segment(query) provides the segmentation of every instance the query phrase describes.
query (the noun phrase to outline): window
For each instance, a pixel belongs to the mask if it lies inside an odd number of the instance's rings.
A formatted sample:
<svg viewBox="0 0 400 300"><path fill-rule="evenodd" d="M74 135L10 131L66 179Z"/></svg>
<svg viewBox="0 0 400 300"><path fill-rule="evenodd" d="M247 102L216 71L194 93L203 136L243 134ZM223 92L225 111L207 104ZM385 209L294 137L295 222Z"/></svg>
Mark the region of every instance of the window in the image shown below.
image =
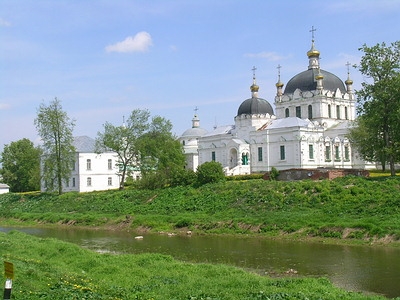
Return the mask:
<svg viewBox="0 0 400 300"><path fill-rule="evenodd" d="M75 171L75 163L77 162L73 161L72 164L72 171Z"/></svg>
<svg viewBox="0 0 400 300"><path fill-rule="evenodd" d="M286 146L282 145L280 147L280 160L285 160L285 147Z"/></svg>
<svg viewBox="0 0 400 300"><path fill-rule="evenodd" d="M242 165L248 165L248 153L242 153Z"/></svg>
<svg viewBox="0 0 400 300"><path fill-rule="evenodd" d="M216 161L216 156L215 151L212 151L211 155L212 153L212 161Z"/></svg>
<svg viewBox="0 0 400 300"><path fill-rule="evenodd" d="M336 107L336 113L337 119L340 119L340 107L338 104Z"/></svg>
<svg viewBox="0 0 400 300"><path fill-rule="evenodd" d="M108 186L112 186L112 177L108 177Z"/></svg>
<svg viewBox="0 0 400 300"><path fill-rule="evenodd" d="M289 117L289 108L286 108L285 111L285 116L286 118Z"/></svg>
<svg viewBox="0 0 400 300"><path fill-rule="evenodd" d="M301 118L301 108L302 107L298 106L296 108L296 117Z"/></svg>
<svg viewBox="0 0 400 300"><path fill-rule="evenodd" d="M309 144L309 159L312 160L314 159L314 154L313 145L311 144Z"/></svg>
<svg viewBox="0 0 400 300"><path fill-rule="evenodd" d="M76 186L76 182L75 178L72 178L72 187L75 187Z"/></svg>
<svg viewBox="0 0 400 300"><path fill-rule="evenodd" d="M308 108L308 119L310 119L310 121L313 117L312 105L309 105Z"/></svg>
<svg viewBox="0 0 400 300"><path fill-rule="evenodd" d="M328 105L328 118L331 118L331 105Z"/></svg>
<svg viewBox="0 0 400 300"><path fill-rule="evenodd" d="M258 160L259 162L263 161L263 149L262 147L258 147Z"/></svg>
<svg viewBox="0 0 400 300"><path fill-rule="evenodd" d="M349 108L345 107L345 119L348 120L348 109Z"/></svg>
<svg viewBox="0 0 400 300"><path fill-rule="evenodd" d="M344 147L344 158L347 162L349 159L349 147L350 146L346 145Z"/></svg>
<svg viewBox="0 0 400 300"><path fill-rule="evenodd" d="M335 160L340 160L340 155L339 146L337 145L336 144L334 148L335 150Z"/></svg>
<svg viewBox="0 0 400 300"><path fill-rule="evenodd" d="M108 159L108 169L111 170L112 170L112 159Z"/></svg>
<svg viewBox="0 0 400 300"><path fill-rule="evenodd" d="M325 159L326 161L330 161L331 159L331 148L329 145L325 147Z"/></svg>
<svg viewBox="0 0 400 300"><path fill-rule="evenodd" d="M87 186L92 186L92 181L91 177L88 177L87 180Z"/></svg>
<svg viewBox="0 0 400 300"><path fill-rule="evenodd" d="M69 177L67 180L66 178L66 182L64 183L66 183L66 187L69 187L70 183Z"/></svg>
<svg viewBox="0 0 400 300"><path fill-rule="evenodd" d="M91 159L87 159L87 170L91 170Z"/></svg>

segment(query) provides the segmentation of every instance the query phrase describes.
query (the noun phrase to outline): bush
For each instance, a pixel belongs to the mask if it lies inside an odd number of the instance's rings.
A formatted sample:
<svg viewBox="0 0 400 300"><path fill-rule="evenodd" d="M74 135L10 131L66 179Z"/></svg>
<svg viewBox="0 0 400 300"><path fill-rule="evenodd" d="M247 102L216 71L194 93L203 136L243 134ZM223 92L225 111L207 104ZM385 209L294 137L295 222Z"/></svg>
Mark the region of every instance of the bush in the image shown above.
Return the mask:
<svg viewBox="0 0 400 300"><path fill-rule="evenodd" d="M277 180L279 175L279 171L274 167L272 167L269 176L270 174L269 178L270 176L270 180Z"/></svg>
<svg viewBox="0 0 400 300"><path fill-rule="evenodd" d="M222 165L218 162L212 161L210 162L206 162L201 165L200 164L197 168L197 181L198 185L203 185L209 183L216 183L225 179L225 174L224 174Z"/></svg>
<svg viewBox="0 0 400 300"><path fill-rule="evenodd" d="M191 185L195 183L197 178L196 174L193 170L185 169L181 169L183 170L178 170L174 172L171 176L171 181L170 185L171 187L182 186L186 186Z"/></svg>

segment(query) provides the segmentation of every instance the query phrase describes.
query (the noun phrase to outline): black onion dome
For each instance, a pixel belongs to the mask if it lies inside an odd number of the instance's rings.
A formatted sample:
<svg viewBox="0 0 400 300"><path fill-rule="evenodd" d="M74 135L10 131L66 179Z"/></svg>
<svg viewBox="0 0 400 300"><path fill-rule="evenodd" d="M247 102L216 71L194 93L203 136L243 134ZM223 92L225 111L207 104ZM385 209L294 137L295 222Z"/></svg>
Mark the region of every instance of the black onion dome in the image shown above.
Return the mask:
<svg viewBox="0 0 400 300"><path fill-rule="evenodd" d="M284 94L292 94L296 89L300 89L302 91L312 91L317 89L317 83L314 77L318 74L319 70L323 77L322 85L325 90L336 91L339 87L339 90L343 93L347 92L346 91L343 81L335 75L331 73L324 70L320 70L313 68L300 73L296 75L291 79L288 82L285 89Z"/></svg>
<svg viewBox="0 0 400 300"><path fill-rule="evenodd" d="M268 114L272 115L274 114L273 109L269 102L266 100L261 98L253 97L246 100L239 106L238 113L237 115L239 116L243 114Z"/></svg>

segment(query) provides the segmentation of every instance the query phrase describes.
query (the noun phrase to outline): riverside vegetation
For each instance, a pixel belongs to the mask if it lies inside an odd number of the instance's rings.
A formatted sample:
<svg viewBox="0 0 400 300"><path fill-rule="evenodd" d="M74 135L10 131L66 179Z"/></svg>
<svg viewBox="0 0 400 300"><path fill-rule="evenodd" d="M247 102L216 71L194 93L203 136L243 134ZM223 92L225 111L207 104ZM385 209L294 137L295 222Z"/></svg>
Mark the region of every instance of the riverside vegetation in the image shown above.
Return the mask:
<svg viewBox="0 0 400 300"><path fill-rule="evenodd" d="M259 234L271 236L283 235L362 240L370 242L385 241L396 241L400 239L400 179L396 177L385 177L363 178L350 176L333 180L283 182L279 181L265 181L261 179L243 181L227 181L195 187L187 186L154 190L132 189L86 193L67 193L60 195L43 193L23 194L0 194L0 216L3 224L13 225L24 224L63 224L93 227L99 226L132 230L167 231L191 230L195 233L224 233Z"/></svg>
<svg viewBox="0 0 400 300"><path fill-rule="evenodd" d="M195 187L179 187L155 190L128 189L120 191L97 192L81 194L69 193L58 195L42 193L0 195L0 213L2 224L15 225L53 224L60 226L108 227L121 230L184 231L191 230L194 234L208 233L253 234L268 236L335 238L339 240L375 243L391 243L396 246L400 236L400 217L399 213L400 195L400 179L393 177L370 178L346 177L333 180L287 182L255 180L222 182ZM15 282L13 296L17 299L253 299L384 299L378 296L368 296L336 289L326 279L300 278L289 277L278 279L273 279L246 272L237 268L218 265L180 263L168 256L154 254L132 255L115 255L94 253L70 244L51 239L40 239L16 232L0 235L0 252L2 259L13 262L18 270L18 278Z"/></svg>
<svg viewBox="0 0 400 300"><path fill-rule="evenodd" d="M368 296L353 292L347 292L335 287L326 278L304 278L290 277L274 279L247 272L238 268L220 265L181 263L169 256L154 254L127 255L99 254L69 243L62 242L55 239L44 239L26 235L17 231L12 231L8 234L0 233L0 251L2 259L13 262L16 274L13 286L12 299L31 300L35 299L68 300L97 299L120 300L142 299L151 300L218 300L227 299L232 300L287 299L385 299L379 296Z"/></svg>

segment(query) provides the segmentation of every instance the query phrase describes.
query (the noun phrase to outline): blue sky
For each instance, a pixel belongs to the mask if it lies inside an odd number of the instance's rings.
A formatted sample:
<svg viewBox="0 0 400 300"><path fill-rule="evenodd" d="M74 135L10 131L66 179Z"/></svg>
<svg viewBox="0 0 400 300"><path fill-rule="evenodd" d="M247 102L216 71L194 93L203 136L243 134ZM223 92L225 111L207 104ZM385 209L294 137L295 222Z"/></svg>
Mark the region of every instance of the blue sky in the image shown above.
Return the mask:
<svg viewBox="0 0 400 300"><path fill-rule="evenodd" d="M259 96L273 104L278 76L277 65L281 65L281 80L285 83L296 74L307 69L308 61L306 54L311 45L311 27L315 26L315 46L321 53L321 68L337 75L344 81L347 76L346 62L357 65L363 53L358 50L364 43L370 46L384 42L388 44L399 39L400 0L387 0L289 1L239 0L97 0L0 0L0 151L5 144L24 138L39 142L34 123L38 108L42 102L47 104L57 97L70 118L76 121L74 135L87 135L95 138L105 122L117 125L134 109L148 109L152 115L159 115L171 120L176 136L191 126L191 119L197 106L202 127L210 131L214 125L233 124L239 105L251 95L249 87L252 83L252 67L256 66L257 83L260 87ZM350 68L355 90L359 88L364 79L356 69Z"/></svg>

